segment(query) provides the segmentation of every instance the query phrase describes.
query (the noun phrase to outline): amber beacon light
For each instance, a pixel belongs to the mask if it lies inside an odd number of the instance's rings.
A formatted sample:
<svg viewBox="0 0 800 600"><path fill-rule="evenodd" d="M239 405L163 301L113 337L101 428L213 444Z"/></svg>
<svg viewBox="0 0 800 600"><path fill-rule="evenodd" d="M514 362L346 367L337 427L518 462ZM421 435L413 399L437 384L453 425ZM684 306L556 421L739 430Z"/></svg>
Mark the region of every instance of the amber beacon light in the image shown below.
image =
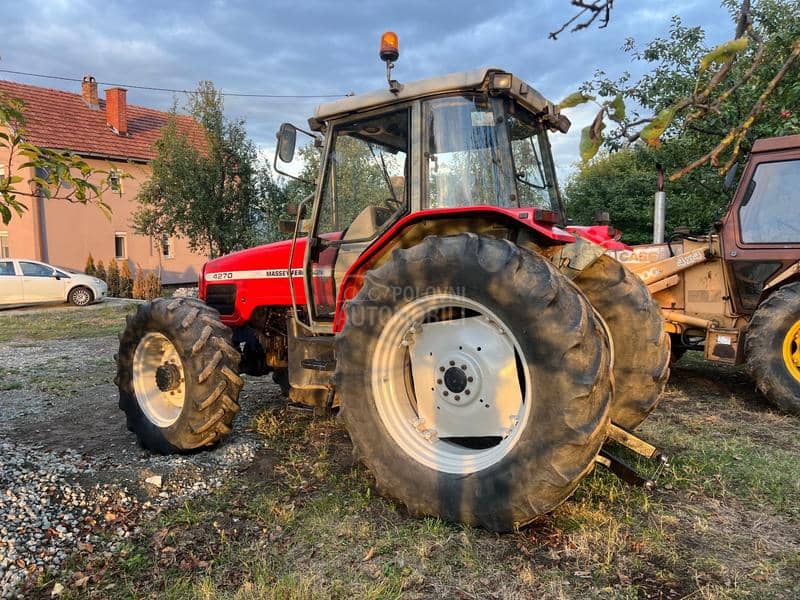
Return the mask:
<svg viewBox="0 0 800 600"><path fill-rule="evenodd" d="M380 47L380 57L383 61L388 62L396 61L399 57L399 39L396 33L392 31L382 33Z"/></svg>

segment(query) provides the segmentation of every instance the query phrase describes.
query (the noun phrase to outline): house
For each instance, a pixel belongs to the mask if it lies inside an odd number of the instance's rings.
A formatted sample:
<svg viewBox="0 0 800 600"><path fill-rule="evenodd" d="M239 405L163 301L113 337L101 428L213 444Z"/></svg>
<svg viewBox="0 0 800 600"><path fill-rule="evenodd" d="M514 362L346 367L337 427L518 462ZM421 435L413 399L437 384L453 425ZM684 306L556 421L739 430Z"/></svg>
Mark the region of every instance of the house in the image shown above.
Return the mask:
<svg viewBox="0 0 800 600"><path fill-rule="evenodd" d="M0 222L0 257L28 258L82 271L90 252L95 261L128 261L132 272L138 264L147 271L161 268L163 284L194 283L207 257L191 252L185 239L168 237L153 239L133 233L132 216L138 205L136 199L139 188L151 176L149 163L154 157L154 145L169 117L168 113L126 103L126 89L115 87L105 89L105 99L99 99L96 79L86 75L79 94L0 80L0 94L19 99L25 103L25 139L37 146L69 151L79 155L94 169L126 172L131 177L120 179L121 194L107 191L102 198L112 209L111 220L96 206L71 203L62 199L20 198L29 208L21 218L15 215L7 227ZM203 134L199 125L188 116L178 116L178 127L186 131L192 141L202 145ZM10 168L26 182L33 176L32 169L19 167L26 159L19 157ZM8 168L7 149L0 149L0 169Z"/></svg>

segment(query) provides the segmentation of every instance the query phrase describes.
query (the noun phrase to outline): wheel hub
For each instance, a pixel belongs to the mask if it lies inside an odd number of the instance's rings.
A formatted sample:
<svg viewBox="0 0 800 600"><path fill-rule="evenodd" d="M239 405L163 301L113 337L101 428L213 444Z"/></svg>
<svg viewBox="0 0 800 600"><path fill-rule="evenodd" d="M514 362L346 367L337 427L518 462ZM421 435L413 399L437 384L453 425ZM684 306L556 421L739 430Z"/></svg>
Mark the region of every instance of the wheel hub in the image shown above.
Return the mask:
<svg viewBox="0 0 800 600"><path fill-rule="evenodd" d="M800 319L790 327L784 338L783 345L783 352L784 364L791 375L800 382Z"/></svg>
<svg viewBox="0 0 800 600"><path fill-rule="evenodd" d="M175 345L164 335L158 332L148 332L140 340L134 353L133 366L133 386L135 395L140 408L149 421L159 427L168 427L177 421L183 409L186 393L186 385L182 361Z"/></svg>
<svg viewBox="0 0 800 600"><path fill-rule="evenodd" d="M486 306L472 299L451 294L432 294L415 299L397 311L383 329L373 355L371 384L380 418L394 440L414 459L439 472L467 474L479 471L494 464L515 446L527 424L532 386L529 371L514 336ZM477 316L450 316L464 313L465 308Z"/></svg>
<svg viewBox="0 0 800 600"><path fill-rule="evenodd" d="M155 376L157 388L163 392L175 391L179 387L181 380L180 371L176 365L169 363L165 363L157 368Z"/></svg>
<svg viewBox="0 0 800 600"><path fill-rule="evenodd" d="M513 427L522 404L522 400L513 346L507 335L490 319L483 317L471 317L424 324L415 331L409 347L418 414L427 428L434 430L439 437L506 437ZM425 387L425 381L431 381L431 386Z"/></svg>
<svg viewBox="0 0 800 600"><path fill-rule="evenodd" d="M444 383L448 390L453 393L459 394L467 388L467 376L465 372L461 367L452 366L447 369L444 375Z"/></svg>

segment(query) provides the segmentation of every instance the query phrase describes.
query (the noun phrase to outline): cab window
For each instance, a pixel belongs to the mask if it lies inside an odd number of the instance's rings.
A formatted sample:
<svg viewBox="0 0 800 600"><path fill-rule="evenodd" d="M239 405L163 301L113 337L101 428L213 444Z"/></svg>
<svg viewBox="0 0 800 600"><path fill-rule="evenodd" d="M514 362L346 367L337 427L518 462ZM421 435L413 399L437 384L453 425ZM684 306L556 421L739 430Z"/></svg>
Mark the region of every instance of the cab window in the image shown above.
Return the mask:
<svg viewBox="0 0 800 600"><path fill-rule="evenodd" d="M409 142L409 109L399 110L336 126L326 173L319 218L318 233L342 232L343 240L371 239L397 215L404 210L407 204L407 186Z"/></svg>
<svg viewBox="0 0 800 600"><path fill-rule="evenodd" d="M758 164L748 184L739 212L742 242L747 243L800 243L800 160L791 160Z"/></svg>
<svg viewBox="0 0 800 600"><path fill-rule="evenodd" d="M47 266L37 263L22 261L19 262L20 266L24 276L41 277L51 277L54 273L53 269Z"/></svg>
<svg viewBox="0 0 800 600"><path fill-rule="evenodd" d="M542 208L547 210L560 211L553 185L549 185L549 179L546 175L549 166L545 163L547 144L546 134L541 124L536 124L512 115L508 115L507 119L509 130L517 189L520 207L529 207Z"/></svg>

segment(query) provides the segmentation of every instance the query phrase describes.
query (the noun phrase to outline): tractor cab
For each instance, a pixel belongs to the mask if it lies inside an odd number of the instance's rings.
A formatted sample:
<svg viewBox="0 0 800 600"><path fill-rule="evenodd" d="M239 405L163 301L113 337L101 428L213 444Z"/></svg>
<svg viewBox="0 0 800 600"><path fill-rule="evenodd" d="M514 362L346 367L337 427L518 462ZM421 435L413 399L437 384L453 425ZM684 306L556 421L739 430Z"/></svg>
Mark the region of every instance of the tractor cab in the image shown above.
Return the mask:
<svg viewBox="0 0 800 600"><path fill-rule="evenodd" d="M490 207L535 220L537 215L545 228L563 226L564 216L547 131L567 131L570 122L553 105L522 80L498 68L485 68L402 85L394 81L397 87L321 105L309 121L311 130L323 148L320 177L315 194L301 209L306 220L293 239L295 247L300 236L308 234L304 260L305 294L310 325L318 332L330 331L336 315L337 300L343 279L355 262L387 231L409 216L427 214L432 218L465 208ZM295 136L289 124L282 125L277 156L291 161Z"/></svg>

